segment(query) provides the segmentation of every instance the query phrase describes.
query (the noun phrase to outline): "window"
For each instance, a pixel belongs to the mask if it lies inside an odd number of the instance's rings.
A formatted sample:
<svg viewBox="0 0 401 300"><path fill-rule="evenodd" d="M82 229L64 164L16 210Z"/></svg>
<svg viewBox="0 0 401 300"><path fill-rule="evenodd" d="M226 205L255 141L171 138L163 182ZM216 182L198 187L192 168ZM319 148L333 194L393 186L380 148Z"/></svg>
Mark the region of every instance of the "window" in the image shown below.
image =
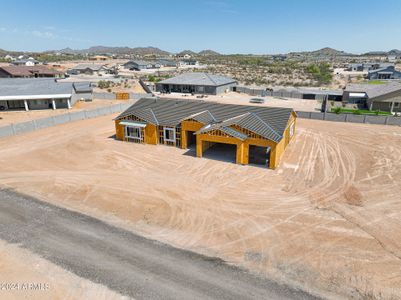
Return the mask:
<svg viewBox="0 0 401 300"><path fill-rule="evenodd" d="M125 133L126 138L134 139L138 140L142 140L141 129L140 127L136 127L126 126L126 135Z"/></svg>
<svg viewBox="0 0 401 300"><path fill-rule="evenodd" d="M176 137L175 128L168 127L164 127L164 141L167 142L174 142L176 141Z"/></svg>
<svg viewBox="0 0 401 300"><path fill-rule="evenodd" d="M398 102L394 102L394 108L399 108L400 107L400 103Z"/></svg>

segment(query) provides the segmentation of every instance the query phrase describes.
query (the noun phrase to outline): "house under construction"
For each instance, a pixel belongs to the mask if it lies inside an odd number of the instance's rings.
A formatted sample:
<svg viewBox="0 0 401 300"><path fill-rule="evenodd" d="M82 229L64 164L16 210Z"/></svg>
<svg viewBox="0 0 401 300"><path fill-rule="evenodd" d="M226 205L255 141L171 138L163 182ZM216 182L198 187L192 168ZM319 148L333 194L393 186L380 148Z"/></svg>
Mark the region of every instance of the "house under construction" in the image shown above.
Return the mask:
<svg viewBox="0 0 401 300"><path fill-rule="evenodd" d="M224 104L211 102L171 99L143 98L135 103L115 119L116 133L116 139L130 142L150 144L161 144L178 147L184 149L195 148L197 157L202 157L205 152L213 151L214 148L232 153L233 160L239 164L263 164L272 169L277 167L285 149L295 135L296 115L292 109L282 108Z"/></svg>

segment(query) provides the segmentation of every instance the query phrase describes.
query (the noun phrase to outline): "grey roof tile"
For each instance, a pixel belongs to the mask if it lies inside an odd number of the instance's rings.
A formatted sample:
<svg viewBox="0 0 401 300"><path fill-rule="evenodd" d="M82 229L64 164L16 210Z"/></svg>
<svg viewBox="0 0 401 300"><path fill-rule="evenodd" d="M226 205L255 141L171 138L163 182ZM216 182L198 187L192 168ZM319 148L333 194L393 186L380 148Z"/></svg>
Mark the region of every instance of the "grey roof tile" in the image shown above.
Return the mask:
<svg viewBox="0 0 401 300"><path fill-rule="evenodd" d="M39 95L68 94L72 94L73 85L72 82L63 82L60 80L56 81L55 79L49 78L5 78L0 80L0 96L16 96Z"/></svg>

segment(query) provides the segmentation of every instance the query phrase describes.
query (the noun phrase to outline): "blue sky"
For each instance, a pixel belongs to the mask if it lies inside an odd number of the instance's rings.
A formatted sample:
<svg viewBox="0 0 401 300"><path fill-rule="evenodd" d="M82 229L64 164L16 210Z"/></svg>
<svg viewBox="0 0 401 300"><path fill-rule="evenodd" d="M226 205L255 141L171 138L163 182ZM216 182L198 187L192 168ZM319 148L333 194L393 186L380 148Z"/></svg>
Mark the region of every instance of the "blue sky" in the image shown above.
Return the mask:
<svg viewBox="0 0 401 300"><path fill-rule="evenodd" d="M118 46L154 46L172 52L178 52L184 49L199 51L205 49L213 49L222 53L282 53L291 51L312 50L328 46L341 50L357 53L374 50L388 50L401 47L401 0L380 1L376 0L264 0L151 0L125 0L25 0L0 0L0 49L35 51L69 47L79 49L95 45Z"/></svg>

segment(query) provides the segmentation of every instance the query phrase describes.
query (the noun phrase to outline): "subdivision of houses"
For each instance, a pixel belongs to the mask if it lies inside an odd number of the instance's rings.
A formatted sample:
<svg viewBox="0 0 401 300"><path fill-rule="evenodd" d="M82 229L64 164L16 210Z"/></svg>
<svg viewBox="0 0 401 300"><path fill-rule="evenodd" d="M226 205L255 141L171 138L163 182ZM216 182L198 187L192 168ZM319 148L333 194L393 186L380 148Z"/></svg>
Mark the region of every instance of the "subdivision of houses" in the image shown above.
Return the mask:
<svg viewBox="0 0 401 300"><path fill-rule="evenodd" d="M394 63L378 63L374 62L372 63L353 63L349 64L347 69L348 71L363 72L368 72L374 70L385 68L393 66L394 68Z"/></svg>
<svg viewBox="0 0 401 300"><path fill-rule="evenodd" d="M383 84L351 84L347 85L344 91L343 96L343 103L348 104L354 104L361 108L366 108L373 111L384 111L393 113L397 112L401 112L401 83L397 81L390 81Z"/></svg>
<svg viewBox="0 0 401 300"><path fill-rule="evenodd" d="M173 146L184 149L195 147L197 157L202 157L205 151L212 151L217 148L224 153L231 156L236 164L261 164L273 169L277 167L286 148L295 135L296 120L297 116L293 110L288 108L260 107L255 106L237 105L192 100L147 98L142 98L115 118L116 139L129 142L148 144Z"/></svg>
<svg viewBox="0 0 401 300"><path fill-rule="evenodd" d="M58 81L54 79L44 78L5 78L0 80L0 110L22 110L45 109L70 108L79 100L92 99L92 88L88 82L75 83Z"/></svg>
<svg viewBox="0 0 401 300"><path fill-rule="evenodd" d="M201 94L210 95L215 95L230 91L233 87L237 85L237 81L234 79L225 76L206 73L198 72L192 73L186 73L170 78L161 81L156 84L156 91L161 92L165 92L172 93L170 92L185 93Z"/></svg>
<svg viewBox="0 0 401 300"><path fill-rule="evenodd" d="M32 66L19 65L17 66L9 65L11 66L0 66L0 78L40 78L44 77L57 78L63 78L65 73L52 69L48 68L42 65Z"/></svg>

